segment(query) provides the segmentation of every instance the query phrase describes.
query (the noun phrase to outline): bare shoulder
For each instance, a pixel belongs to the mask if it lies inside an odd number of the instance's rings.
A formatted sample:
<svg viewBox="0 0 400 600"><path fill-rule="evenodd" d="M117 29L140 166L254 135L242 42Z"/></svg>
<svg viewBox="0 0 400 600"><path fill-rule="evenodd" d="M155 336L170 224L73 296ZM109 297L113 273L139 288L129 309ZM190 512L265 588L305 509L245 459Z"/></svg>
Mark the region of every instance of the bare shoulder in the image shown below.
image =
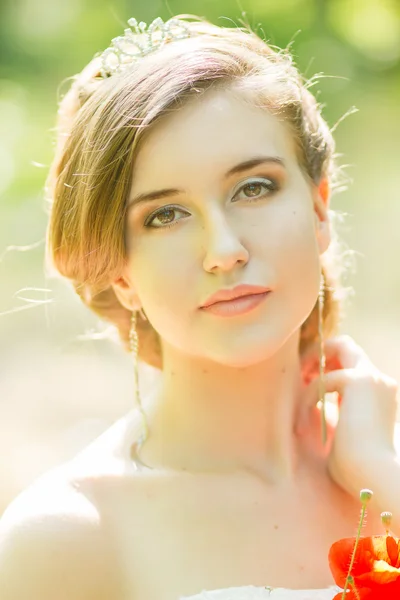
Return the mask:
<svg viewBox="0 0 400 600"><path fill-rule="evenodd" d="M2 600L48 599L69 600L113 598L118 599L118 587L120 583L115 555L111 552L98 512L88 499L77 493L61 476L61 471L42 478L40 482L20 494L7 508L0 521L0 585Z"/></svg>
<svg viewBox="0 0 400 600"><path fill-rule="evenodd" d="M111 534L104 523L100 505L86 492L95 482L107 477L111 473L116 476L120 462L121 444L125 439L120 430L122 423L117 422L70 461L45 473L13 500L0 518L0 585L2 600L72 600L105 600L122 598L122 580L118 554L113 547Z"/></svg>

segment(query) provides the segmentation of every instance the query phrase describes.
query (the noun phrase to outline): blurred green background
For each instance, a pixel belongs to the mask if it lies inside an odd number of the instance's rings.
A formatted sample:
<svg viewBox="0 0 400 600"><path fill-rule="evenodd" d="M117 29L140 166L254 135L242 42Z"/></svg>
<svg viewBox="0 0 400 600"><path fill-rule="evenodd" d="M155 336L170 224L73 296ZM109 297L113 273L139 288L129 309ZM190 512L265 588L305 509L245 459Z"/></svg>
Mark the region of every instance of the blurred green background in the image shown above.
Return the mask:
<svg viewBox="0 0 400 600"><path fill-rule="evenodd" d="M299 69L307 78L322 71L326 76L312 89L324 106L323 114L331 127L354 106L359 110L339 123L335 133L342 164L347 164L348 189L333 197L331 207L346 215L338 233L356 255L354 270L350 270L344 284L353 288L342 329L361 343L379 369L400 380L400 201L399 139L400 135L400 2L393 0L137 0L2 0L0 7L0 343L0 513L16 495L42 473L71 457L133 407L134 385L130 359L118 345L102 338L103 324L83 306L65 281L47 277L44 270L44 239L47 219L44 198L44 182L53 153L55 119L58 99L68 88L67 78L79 72L95 53L106 48L113 37L122 34L131 15L148 23L158 16L165 20L181 12L201 15L220 25L239 25L242 18L273 44L283 47L290 45ZM154 370L144 367L141 384L144 395ZM87 334L98 334L98 339L86 339Z"/></svg>

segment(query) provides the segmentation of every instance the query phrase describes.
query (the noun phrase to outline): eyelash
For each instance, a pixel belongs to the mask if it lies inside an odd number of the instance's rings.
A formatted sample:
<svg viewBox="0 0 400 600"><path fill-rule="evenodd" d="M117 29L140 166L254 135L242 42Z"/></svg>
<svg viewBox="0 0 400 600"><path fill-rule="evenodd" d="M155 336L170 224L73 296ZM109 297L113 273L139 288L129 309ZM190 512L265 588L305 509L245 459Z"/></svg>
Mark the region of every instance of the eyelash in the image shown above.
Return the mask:
<svg viewBox="0 0 400 600"><path fill-rule="evenodd" d="M152 229L163 229L170 228L176 225L179 221L174 221L168 224L154 227L150 224L156 217L166 211L173 210L177 212L186 212L171 204L160 209L148 217L144 223L144 227ZM236 192L233 197L234 198L245 188L253 184L259 184L266 187L271 194L279 190L279 186L275 179L271 178L260 178L245 182ZM270 194L266 191L260 195L254 198L249 197L245 198L247 202L254 202L259 200ZM269 184L266 183L267 180Z"/></svg>

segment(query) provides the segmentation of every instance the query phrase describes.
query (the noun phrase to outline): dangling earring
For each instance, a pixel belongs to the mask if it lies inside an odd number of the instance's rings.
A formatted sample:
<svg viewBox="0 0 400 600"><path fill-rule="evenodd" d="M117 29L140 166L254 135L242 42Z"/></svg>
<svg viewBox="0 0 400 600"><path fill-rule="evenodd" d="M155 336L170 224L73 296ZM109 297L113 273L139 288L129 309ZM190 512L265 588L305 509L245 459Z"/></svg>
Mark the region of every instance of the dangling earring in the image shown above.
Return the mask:
<svg viewBox="0 0 400 600"><path fill-rule="evenodd" d="M141 401L139 387L138 360L138 336L136 328L136 311L133 310L131 320L131 328L129 333L130 347L133 354L134 370L135 377L136 397L137 404L141 414L143 423L143 431L138 440L137 445L138 450L146 440L148 436L148 426L145 412L144 412Z"/></svg>
<svg viewBox="0 0 400 600"><path fill-rule="evenodd" d="M321 404L321 418L322 440L323 447L325 446L327 439L326 419L325 412L325 393L324 374L326 363L326 357L324 351L323 326L324 291L324 277L321 271L321 281L318 299L318 322L319 344L319 401Z"/></svg>

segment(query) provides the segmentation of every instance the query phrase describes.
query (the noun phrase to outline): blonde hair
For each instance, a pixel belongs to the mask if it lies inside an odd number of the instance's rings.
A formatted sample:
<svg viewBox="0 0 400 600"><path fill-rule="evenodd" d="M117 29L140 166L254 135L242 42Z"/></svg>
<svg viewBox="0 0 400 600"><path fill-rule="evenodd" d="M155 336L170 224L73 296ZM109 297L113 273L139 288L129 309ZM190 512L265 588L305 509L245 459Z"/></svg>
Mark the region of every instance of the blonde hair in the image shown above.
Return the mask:
<svg viewBox="0 0 400 600"><path fill-rule="evenodd" d="M292 129L298 152L299 164L311 183L317 184L326 177L332 191L337 187L339 169L335 163L335 144L330 130L321 115L319 105L298 72L288 51L273 48L247 28L222 28L194 15L178 15L186 23L192 34L190 38L173 42L150 54L122 72L105 79L100 77L100 57L96 56L73 81L69 90L60 102L57 125L58 138L55 154L46 183L46 198L50 208L46 244L46 265L70 280L85 305L106 321L114 324L125 349L129 350L130 311L120 304L111 285L120 275L127 259L127 241L125 237L126 203L131 184L132 167L142 135L163 116L182 105L184 101L212 87L219 86L235 89L285 122ZM335 335L339 326L341 302L339 283L339 244L333 227L333 238L329 248L320 258L325 282L323 320L324 337ZM138 316L139 357L152 366L163 368L158 334L149 322ZM300 353L318 337L318 302L301 327Z"/></svg>

